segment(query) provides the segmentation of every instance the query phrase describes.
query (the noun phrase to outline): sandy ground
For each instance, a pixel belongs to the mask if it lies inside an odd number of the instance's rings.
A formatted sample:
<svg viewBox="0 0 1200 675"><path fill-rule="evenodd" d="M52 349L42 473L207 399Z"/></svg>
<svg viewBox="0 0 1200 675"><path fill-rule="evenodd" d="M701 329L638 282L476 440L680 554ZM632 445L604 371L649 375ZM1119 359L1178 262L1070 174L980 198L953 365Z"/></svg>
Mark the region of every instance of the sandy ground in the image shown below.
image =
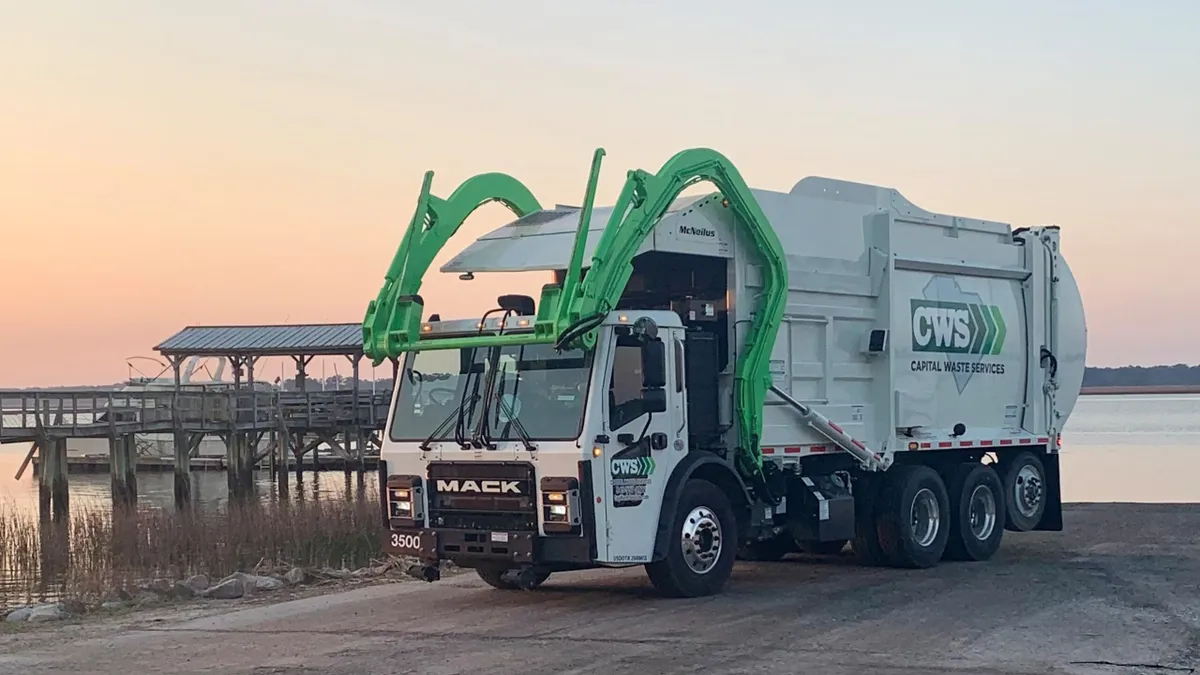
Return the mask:
<svg viewBox="0 0 1200 675"><path fill-rule="evenodd" d="M471 674L784 673L933 675L939 673L1188 673L1200 663L1200 505L1076 505L1067 512L1065 533L1007 534L999 555L987 564L945 563L930 571L908 571L860 567L848 559L791 558L779 563L739 563L727 592L714 598L681 601L656 598L641 569L560 574L535 592L507 592L488 589L471 573L434 583L402 582L237 609L214 606L0 635L0 673L203 673L279 675L396 673Z"/></svg>

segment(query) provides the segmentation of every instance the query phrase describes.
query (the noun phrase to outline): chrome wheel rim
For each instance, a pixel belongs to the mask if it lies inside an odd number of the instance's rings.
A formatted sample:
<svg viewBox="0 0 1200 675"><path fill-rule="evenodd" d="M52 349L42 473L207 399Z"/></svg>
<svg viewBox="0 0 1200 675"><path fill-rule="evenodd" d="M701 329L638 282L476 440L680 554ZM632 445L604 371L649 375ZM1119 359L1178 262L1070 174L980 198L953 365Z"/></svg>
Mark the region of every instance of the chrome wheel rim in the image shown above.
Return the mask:
<svg viewBox="0 0 1200 675"><path fill-rule="evenodd" d="M915 495L910 510L910 521L913 538L919 546L926 548L933 544L940 529L940 508L935 495L929 488L923 488Z"/></svg>
<svg viewBox="0 0 1200 675"><path fill-rule="evenodd" d="M684 560L690 569L697 574L706 574L715 567L722 549L722 540L720 524L712 510L704 506L700 506L693 509L684 521L681 534L681 543Z"/></svg>
<svg viewBox="0 0 1200 675"><path fill-rule="evenodd" d="M1035 516L1043 498L1044 488L1040 473L1035 466L1026 464L1018 472L1014 484L1014 503L1021 514L1030 519Z"/></svg>
<svg viewBox="0 0 1200 675"><path fill-rule="evenodd" d="M983 541L987 540L994 531L997 518L996 500L992 490L985 485L977 485L969 498L968 518L972 535L978 540Z"/></svg>

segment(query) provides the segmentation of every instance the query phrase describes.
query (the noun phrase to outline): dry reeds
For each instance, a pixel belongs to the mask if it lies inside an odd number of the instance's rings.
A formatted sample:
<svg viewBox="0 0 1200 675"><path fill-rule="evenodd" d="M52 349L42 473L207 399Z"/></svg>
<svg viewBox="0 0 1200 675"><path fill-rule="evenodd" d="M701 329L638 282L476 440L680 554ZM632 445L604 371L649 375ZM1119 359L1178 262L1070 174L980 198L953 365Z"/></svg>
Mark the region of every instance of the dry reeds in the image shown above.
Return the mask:
<svg viewBox="0 0 1200 675"><path fill-rule="evenodd" d="M77 511L64 524L43 523L0 503L0 608L36 601L63 600L98 601L142 578L167 577L177 579L201 572L215 578L263 566L332 567L354 569L368 564L378 552L382 527L379 503L369 497L363 500L262 503L232 503L224 509L180 512L160 509Z"/></svg>

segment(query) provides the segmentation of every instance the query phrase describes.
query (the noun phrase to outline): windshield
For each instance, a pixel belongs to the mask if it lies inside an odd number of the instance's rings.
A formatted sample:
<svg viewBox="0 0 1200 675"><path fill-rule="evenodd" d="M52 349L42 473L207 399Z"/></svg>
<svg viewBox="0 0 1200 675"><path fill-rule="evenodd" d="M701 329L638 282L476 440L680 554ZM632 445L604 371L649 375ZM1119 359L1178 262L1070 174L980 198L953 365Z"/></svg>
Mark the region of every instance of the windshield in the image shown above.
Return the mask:
<svg viewBox="0 0 1200 675"><path fill-rule="evenodd" d="M559 355L549 343L523 346L485 347L409 352L399 373L399 384L394 397L394 413L389 436L396 441L454 441L458 408L466 401L461 412L464 436L470 439L487 402L487 432L493 442L521 440L521 429L531 440L574 440L580 436L594 350L566 350ZM491 365L495 363L495 373L490 394L485 389L491 377Z"/></svg>

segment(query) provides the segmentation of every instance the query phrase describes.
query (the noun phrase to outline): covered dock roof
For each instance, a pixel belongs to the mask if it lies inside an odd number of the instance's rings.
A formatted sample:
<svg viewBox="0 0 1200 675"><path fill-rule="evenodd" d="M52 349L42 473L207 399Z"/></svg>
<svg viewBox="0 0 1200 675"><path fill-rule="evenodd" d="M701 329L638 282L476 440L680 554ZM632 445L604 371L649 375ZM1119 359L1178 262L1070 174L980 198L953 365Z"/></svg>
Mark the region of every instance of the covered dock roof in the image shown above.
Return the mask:
<svg viewBox="0 0 1200 675"><path fill-rule="evenodd" d="M285 356L297 357L346 355L350 357L361 356L363 352L362 324L349 324L313 324L234 326L192 326L186 327L157 345L154 350L168 357L182 358L196 356L256 357Z"/></svg>

